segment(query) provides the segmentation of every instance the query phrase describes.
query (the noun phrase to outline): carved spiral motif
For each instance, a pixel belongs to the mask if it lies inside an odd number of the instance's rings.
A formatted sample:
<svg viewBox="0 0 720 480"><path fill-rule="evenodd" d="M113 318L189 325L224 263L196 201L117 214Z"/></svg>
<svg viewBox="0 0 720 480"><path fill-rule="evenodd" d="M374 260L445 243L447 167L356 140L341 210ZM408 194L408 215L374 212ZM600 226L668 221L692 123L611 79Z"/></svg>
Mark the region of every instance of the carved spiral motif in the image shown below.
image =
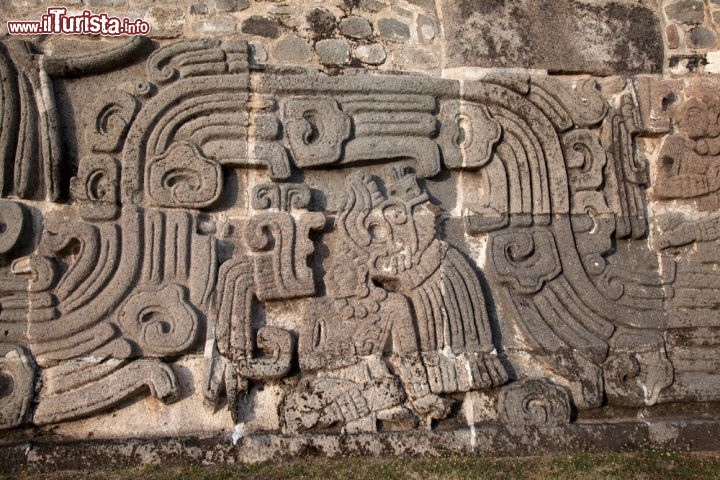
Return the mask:
<svg viewBox="0 0 720 480"><path fill-rule="evenodd" d="M502 420L510 426L519 427L527 426L544 427L559 426L570 422L570 400L566 389L544 379L526 379L519 382L514 383L503 389L500 395L499 406Z"/></svg>
<svg viewBox="0 0 720 480"><path fill-rule="evenodd" d="M33 397L35 365L31 358L22 347L15 345L2 343L0 347L0 429L11 428L23 423L28 414Z"/></svg>
<svg viewBox="0 0 720 480"><path fill-rule="evenodd" d="M185 142L180 142L172 145L166 153L150 160L147 167L146 191L153 202L159 206L201 208L209 205L219 198L222 187L222 171L218 162L203 155L196 146Z"/></svg>
<svg viewBox="0 0 720 480"><path fill-rule="evenodd" d="M119 311L117 318L119 324L126 336L137 343L145 355L153 355L160 356L178 354L183 352L193 345L196 339L198 331L198 317L191 305L185 300L185 291L181 286L174 284L169 284L158 287L152 286L146 286L133 294L128 298Z"/></svg>
<svg viewBox="0 0 720 480"><path fill-rule="evenodd" d="M16 245L22 234L25 225L25 221L23 210L20 204L10 201L4 200L0 200L0 254L6 253Z"/></svg>
<svg viewBox="0 0 720 480"><path fill-rule="evenodd" d="M544 284L558 276L562 268L552 231L536 229L531 232L514 232L504 233L493 236L491 242L493 266L497 275L503 284L507 285L523 293L534 293L540 290Z"/></svg>

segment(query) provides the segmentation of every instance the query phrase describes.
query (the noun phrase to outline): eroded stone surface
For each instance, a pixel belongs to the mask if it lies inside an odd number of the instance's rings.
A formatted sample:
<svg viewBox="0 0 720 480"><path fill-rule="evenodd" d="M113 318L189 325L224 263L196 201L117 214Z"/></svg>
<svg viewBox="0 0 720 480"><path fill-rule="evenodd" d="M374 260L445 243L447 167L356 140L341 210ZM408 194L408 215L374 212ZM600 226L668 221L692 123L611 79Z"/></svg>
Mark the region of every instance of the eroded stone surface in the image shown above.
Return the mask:
<svg viewBox="0 0 720 480"><path fill-rule="evenodd" d="M654 11L635 2L607 1L588 3L572 0L548 2L537 0L524 0L520 2L490 1L486 2L444 0L439 3L443 13L447 46L448 66L519 67L549 70L555 72L587 72L595 74L659 72L663 64L663 53L660 20Z"/></svg>
<svg viewBox="0 0 720 480"><path fill-rule="evenodd" d="M2 40L0 51L0 186L0 333L0 425L8 442L30 442L36 433L47 438L220 435L239 443L237 459L259 460L312 448L330 455L351 452L539 451L568 442L558 431L591 444L614 428L632 438L670 439L683 428L663 424L654 429L636 419L708 411L720 400L718 286L720 103L715 79L646 75L559 78L516 69L522 67L589 73L656 72L662 65L661 22L678 4L581 3L543 23L536 19L561 7L527 1L525 11L512 11L508 2L331 3L322 7L256 2L193 3L189 31L204 32L203 38L149 42L137 37L116 41ZM675 51L667 63L712 71L715 55L684 51L696 28L716 35L706 15L697 21L674 14L666 33ZM466 36L493 41L504 56L487 65ZM564 50L560 53L532 40L539 31ZM572 9L593 25L594 34L568 12ZM514 70L472 70L472 66L512 66ZM575 48L588 48L586 57L569 57ZM519 28L530 41L517 44Z"/></svg>

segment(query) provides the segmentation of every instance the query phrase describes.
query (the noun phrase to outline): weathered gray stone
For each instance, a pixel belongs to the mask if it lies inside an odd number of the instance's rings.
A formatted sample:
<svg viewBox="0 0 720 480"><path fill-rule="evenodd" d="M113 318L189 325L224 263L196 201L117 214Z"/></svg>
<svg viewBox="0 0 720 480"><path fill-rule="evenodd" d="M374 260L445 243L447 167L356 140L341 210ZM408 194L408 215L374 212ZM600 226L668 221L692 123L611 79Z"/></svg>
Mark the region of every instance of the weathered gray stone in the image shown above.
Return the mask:
<svg viewBox="0 0 720 480"><path fill-rule="evenodd" d="M669 19L677 22L689 24L702 24L705 17L704 8L704 2L701 0L678 0L665 5L664 10Z"/></svg>
<svg viewBox="0 0 720 480"><path fill-rule="evenodd" d="M268 60L268 56L267 52L262 44L258 42L249 42L250 61L256 63L264 63Z"/></svg>
<svg viewBox="0 0 720 480"><path fill-rule="evenodd" d="M226 16L224 17L215 17L193 24L193 29L202 34L207 35L225 35L234 33L237 27L235 17Z"/></svg>
<svg viewBox="0 0 720 480"><path fill-rule="evenodd" d="M690 47L697 48L712 48L716 44L717 38L716 34L710 29L703 27L694 27L687 32L687 41Z"/></svg>
<svg viewBox="0 0 720 480"><path fill-rule="evenodd" d="M408 24L396 19L390 18L385 18L378 20L377 25L380 37L386 40L397 41L407 41L410 37L410 30Z"/></svg>
<svg viewBox="0 0 720 480"><path fill-rule="evenodd" d="M113 7L123 7L127 6L128 2L127 0L83 0L84 4L90 7L102 8Z"/></svg>
<svg viewBox="0 0 720 480"><path fill-rule="evenodd" d="M425 9L430 12L435 13L435 0L408 0L408 3L419 6Z"/></svg>
<svg viewBox="0 0 720 480"><path fill-rule="evenodd" d="M308 62L312 57L312 50L310 44L304 39L295 35L287 35L277 42L271 51L272 57L277 61L282 63L303 64Z"/></svg>
<svg viewBox="0 0 720 480"><path fill-rule="evenodd" d="M246 34L260 36L270 38L277 38L280 32L278 23L273 18L258 15L254 15L247 18L242 22L241 31Z"/></svg>
<svg viewBox="0 0 720 480"><path fill-rule="evenodd" d="M249 0L215 0L215 9L219 12L235 12L247 9L249 6Z"/></svg>
<svg viewBox="0 0 720 480"><path fill-rule="evenodd" d="M193 15L206 15L208 12L208 7L206 3L195 3L190 6L190 14Z"/></svg>
<svg viewBox="0 0 720 480"><path fill-rule="evenodd" d="M155 38L174 38L180 36L183 32L185 24L184 15L182 9L178 7L162 6L156 6L149 9L143 18L151 25L151 30L150 35Z"/></svg>
<svg viewBox="0 0 720 480"><path fill-rule="evenodd" d="M484 2L441 0L446 42L446 67L478 66L483 67L517 67L543 69L555 72L583 72L602 75L621 73L659 72L663 63L663 44L659 18L647 7L610 0L604 0L590 4L574 0L565 0L550 3L537 0L523 0L513 3L496 1Z"/></svg>
<svg viewBox="0 0 720 480"><path fill-rule="evenodd" d="M327 65L340 65L349 63L350 59L350 46L347 41L340 39L327 39L316 42L315 47L320 63Z"/></svg>
<svg viewBox="0 0 720 480"><path fill-rule="evenodd" d="M676 49L680 46L679 30L677 25L671 24L666 27L666 37L667 47L670 49Z"/></svg>
<svg viewBox="0 0 720 480"><path fill-rule="evenodd" d="M439 32L438 22L432 17L420 14L417 19L417 37L420 42L424 44L430 44L435 39Z"/></svg>
<svg viewBox="0 0 720 480"><path fill-rule="evenodd" d="M350 16L343 18L340 23L340 30L343 35L353 38L361 39L369 37L372 33L372 27L369 21L361 16L351 15Z"/></svg>
<svg viewBox="0 0 720 480"><path fill-rule="evenodd" d="M400 67L411 69L432 69L440 67L439 58L436 54L412 47L406 47L404 48L398 49L393 52L393 59Z"/></svg>
<svg viewBox="0 0 720 480"><path fill-rule="evenodd" d="M383 0L358 0L357 3L358 8L371 12L379 12L388 5Z"/></svg>
<svg viewBox="0 0 720 480"><path fill-rule="evenodd" d="M306 21L303 14L303 9L300 5L277 4L268 5L268 12L283 26L293 29L302 28Z"/></svg>
<svg viewBox="0 0 720 480"><path fill-rule="evenodd" d="M713 360L720 350L720 101L713 33L707 26L694 26L683 39L703 51L683 54L678 44L665 73L683 75L617 75L596 80L585 72L625 72L632 60L653 68L630 22L649 17L651 31L661 37L656 15L665 15L664 7L639 7L632 2L520 2L529 9L513 10L507 1L439 4L439 20L426 3L387 7L370 18L378 25L398 11L408 16L406 43L374 36L343 38L360 9L341 0L320 7L255 3L247 15L223 15L210 3L207 11L178 6L198 30L177 42L150 42L135 36L116 40L70 40L56 35L36 43L14 38L0 41L0 428L8 430L5 443L32 447L17 458L40 459L39 442L95 437L221 435L239 441L238 451L211 448L212 454L255 460L301 448L336 454L367 452L535 452L570 444L617 446L619 439L671 439L687 419L708 418L720 398L720 376ZM563 78L518 69L541 59L507 60L533 48L538 31L577 51L590 25L598 27L586 64L561 56L550 58L578 75ZM507 54L497 62L514 69L473 68L476 63L443 64L470 31ZM518 31L528 34L529 43L512 44ZM713 42L692 40L707 28ZM491 18L492 35L480 35ZM244 20L250 33L235 31Z"/></svg>
<svg viewBox="0 0 720 480"><path fill-rule="evenodd" d="M318 38L326 38L332 36L336 27L337 21L333 13L322 7L318 8L314 8L307 13L306 18L309 27L317 39Z"/></svg>
<svg viewBox="0 0 720 480"><path fill-rule="evenodd" d="M368 45L361 45L356 48L354 53L356 58L362 62L371 65L379 65L385 62L386 58L386 51L382 44L376 43Z"/></svg>

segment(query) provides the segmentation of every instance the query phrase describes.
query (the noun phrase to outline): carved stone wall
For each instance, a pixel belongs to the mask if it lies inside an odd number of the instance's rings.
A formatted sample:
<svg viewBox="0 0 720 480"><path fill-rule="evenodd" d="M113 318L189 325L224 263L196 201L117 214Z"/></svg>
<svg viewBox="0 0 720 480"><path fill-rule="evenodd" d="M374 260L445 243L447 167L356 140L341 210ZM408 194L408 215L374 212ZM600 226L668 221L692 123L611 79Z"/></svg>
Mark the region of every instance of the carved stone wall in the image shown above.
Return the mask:
<svg viewBox="0 0 720 480"><path fill-rule="evenodd" d="M147 19L153 26L150 37L90 38L3 36L0 40L0 376L0 437L6 452L29 441L206 436L237 445L231 456L252 461L314 448L331 455L347 452L525 452L541 446L621 445L626 441L682 441L681 418L714 423L720 397L720 82L713 78L719 5L702 1L510 2L348 0L326 3L243 1L149 3L121 0L69 6ZM3 20L37 19L46 4L0 4Z"/></svg>

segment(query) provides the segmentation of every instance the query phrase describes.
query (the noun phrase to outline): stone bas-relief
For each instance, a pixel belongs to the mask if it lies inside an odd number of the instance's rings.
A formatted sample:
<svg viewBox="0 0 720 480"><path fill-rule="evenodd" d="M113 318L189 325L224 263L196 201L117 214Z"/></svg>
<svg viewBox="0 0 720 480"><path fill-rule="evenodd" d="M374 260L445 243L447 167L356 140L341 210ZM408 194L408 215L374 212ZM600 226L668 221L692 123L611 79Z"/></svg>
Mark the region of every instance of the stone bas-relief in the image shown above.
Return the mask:
<svg viewBox="0 0 720 480"><path fill-rule="evenodd" d="M514 435L534 429L552 429L604 415L617 406L635 410L673 402L704 402L720 400L720 383L716 372L718 304L716 173L719 101L711 91L684 89L650 76L613 84L586 78L567 80L521 74L488 74L484 79L461 81L423 76L349 72L329 75L310 70L254 66L248 59L248 44L238 40L191 40L157 46L138 38L95 50L91 61L45 52L37 45L19 41L2 43L2 198L0 330L0 427L25 432L83 424L145 404L154 411L204 403L198 418L225 417L239 432L302 436L458 429L489 423ZM637 147L638 138L662 142L651 165ZM85 100L100 77L104 93ZM688 202L681 215L670 204Z"/></svg>

